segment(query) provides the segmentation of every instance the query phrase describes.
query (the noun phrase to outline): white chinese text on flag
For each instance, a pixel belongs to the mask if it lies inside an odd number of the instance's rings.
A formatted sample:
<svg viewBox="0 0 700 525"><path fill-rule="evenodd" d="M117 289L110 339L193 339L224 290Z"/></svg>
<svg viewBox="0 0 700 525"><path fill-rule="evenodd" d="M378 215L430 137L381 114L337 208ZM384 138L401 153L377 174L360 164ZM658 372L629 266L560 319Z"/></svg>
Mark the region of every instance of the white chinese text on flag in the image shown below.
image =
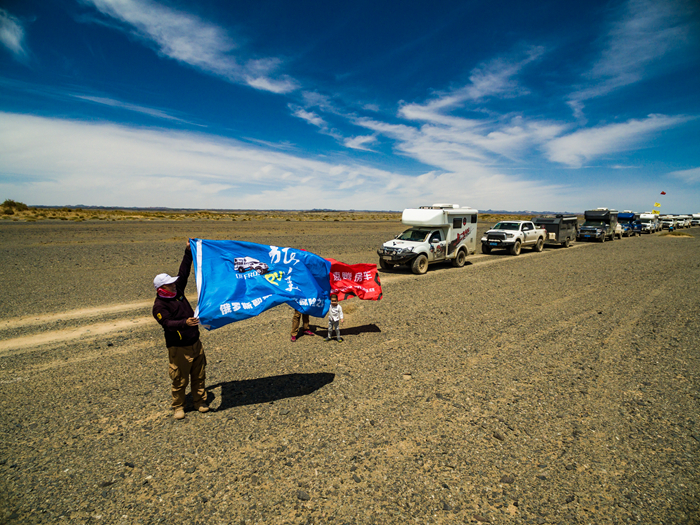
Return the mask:
<svg viewBox="0 0 700 525"><path fill-rule="evenodd" d="M330 262L312 253L296 249L237 241L192 239L190 243L192 250L198 294L198 305L195 313L204 327L211 330L241 320L256 316L268 309L281 304L287 304L299 312L324 318L330 305L330 285L329 280Z"/></svg>
<svg viewBox="0 0 700 525"><path fill-rule="evenodd" d="M331 292L337 295L339 301L355 296L363 300L378 300L382 298L382 289L376 265L372 264L357 264L351 265L340 262L333 259L327 259L331 262L330 279Z"/></svg>

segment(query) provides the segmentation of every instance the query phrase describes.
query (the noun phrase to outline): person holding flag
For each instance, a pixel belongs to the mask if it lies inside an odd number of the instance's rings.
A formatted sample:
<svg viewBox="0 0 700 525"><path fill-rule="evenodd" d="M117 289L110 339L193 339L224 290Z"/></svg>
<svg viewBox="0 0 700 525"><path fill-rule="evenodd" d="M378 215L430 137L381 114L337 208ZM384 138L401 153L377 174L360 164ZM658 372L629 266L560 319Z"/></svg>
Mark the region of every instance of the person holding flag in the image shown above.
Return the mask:
<svg viewBox="0 0 700 525"><path fill-rule="evenodd" d="M194 405L199 412L204 413L209 411L205 386L206 370L206 357L203 350L198 327L199 321L184 294L193 260L189 241L177 275L173 277L166 273L161 273L155 277L153 283L156 290L156 296L152 312L153 316L163 328L169 359L169 373L172 383L172 407L174 411L174 418L178 420L184 419L185 415L184 409L187 385L191 378L191 388Z"/></svg>

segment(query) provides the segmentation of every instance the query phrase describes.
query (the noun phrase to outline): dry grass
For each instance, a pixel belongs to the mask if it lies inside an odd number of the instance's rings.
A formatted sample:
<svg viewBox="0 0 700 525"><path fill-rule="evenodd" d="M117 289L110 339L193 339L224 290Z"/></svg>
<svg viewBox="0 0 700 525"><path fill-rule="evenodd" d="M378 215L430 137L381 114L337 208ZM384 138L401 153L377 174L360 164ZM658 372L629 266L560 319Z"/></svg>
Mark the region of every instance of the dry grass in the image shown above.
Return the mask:
<svg viewBox="0 0 700 525"><path fill-rule="evenodd" d="M69 208L31 208L21 211L16 210L10 214L0 215L0 220L7 220L17 222L51 221L55 220L80 222L87 221L180 221L184 220L221 221L327 221L333 222L352 221L393 221L400 222L401 214L389 212L322 211L281 211L241 210L229 211L194 210L160 210L154 211L113 209L115 210L95 209Z"/></svg>
<svg viewBox="0 0 700 525"><path fill-rule="evenodd" d="M20 222L53 221L72 221L76 222L91 221L180 221L184 220L219 221L328 221L332 222L353 221L386 221L401 222L401 212L335 211L321 210L317 211L239 210L223 211L201 210L144 210L64 208L30 208L21 211L15 210L10 214L0 214L0 220ZM497 222L503 220L530 220L534 214L495 214L485 213L479 215L479 222Z"/></svg>
<svg viewBox="0 0 700 525"><path fill-rule="evenodd" d="M669 236L676 237L683 237L692 238L693 236L687 233L678 231L675 231L671 232L664 232L659 235L663 237Z"/></svg>

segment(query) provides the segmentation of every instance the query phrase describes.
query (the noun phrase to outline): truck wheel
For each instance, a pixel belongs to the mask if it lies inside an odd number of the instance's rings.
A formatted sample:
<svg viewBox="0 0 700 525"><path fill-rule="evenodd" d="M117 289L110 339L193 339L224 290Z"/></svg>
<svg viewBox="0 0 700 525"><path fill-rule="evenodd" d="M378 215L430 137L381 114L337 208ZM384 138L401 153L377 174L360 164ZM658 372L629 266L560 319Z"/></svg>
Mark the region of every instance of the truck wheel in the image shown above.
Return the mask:
<svg viewBox="0 0 700 525"><path fill-rule="evenodd" d="M603 235L600 240L601 243L604 243L606 240L606 235Z"/></svg>
<svg viewBox="0 0 700 525"><path fill-rule="evenodd" d="M563 243L562 243L564 247L569 248L571 244L570 239L568 236Z"/></svg>
<svg viewBox="0 0 700 525"><path fill-rule="evenodd" d="M465 265L466 259L466 254L464 250L459 250L456 255L454 259L452 261L452 265L455 267L462 267Z"/></svg>
<svg viewBox="0 0 700 525"><path fill-rule="evenodd" d="M521 250L521 243L518 239L513 245L510 250L511 255L512 255L516 256L520 254Z"/></svg>
<svg viewBox="0 0 700 525"><path fill-rule="evenodd" d="M411 267L413 274L424 274L427 272L428 264L428 260L425 254L421 254L416 257L412 263Z"/></svg>
<svg viewBox="0 0 700 525"><path fill-rule="evenodd" d="M534 253L535 252L542 252L544 244L544 242L542 238L541 237L533 248Z"/></svg>
<svg viewBox="0 0 700 525"><path fill-rule="evenodd" d="M385 261L385 260L380 258L379 261L379 265L382 270L389 270L393 269L394 265Z"/></svg>
<svg viewBox="0 0 700 525"><path fill-rule="evenodd" d="M615 233L613 233L610 238L610 240L611 242L615 240Z"/></svg>
<svg viewBox="0 0 700 525"><path fill-rule="evenodd" d="M490 254L491 252L491 247L487 245L482 244L482 253L486 254Z"/></svg>

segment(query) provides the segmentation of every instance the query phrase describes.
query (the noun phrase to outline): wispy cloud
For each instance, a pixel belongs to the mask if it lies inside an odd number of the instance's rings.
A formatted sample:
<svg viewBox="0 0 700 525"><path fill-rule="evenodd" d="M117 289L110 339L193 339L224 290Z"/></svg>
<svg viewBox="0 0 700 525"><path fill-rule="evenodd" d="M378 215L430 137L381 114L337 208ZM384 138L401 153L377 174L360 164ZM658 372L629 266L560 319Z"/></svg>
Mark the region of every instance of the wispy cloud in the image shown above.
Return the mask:
<svg viewBox="0 0 700 525"><path fill-rule="evenodd" d="M693 6L682 0L661 1L653 0L630 0L624 5L618 20L611 26L599 59L585 75L587 81L585 85L571 95L568 102L577 117L582 117L583 103L587 100L605 95L617 89L640 81L653 65L658 64L660 59L675 51L681 50L687 43L691 23L688 15Z"/></svg>
<svg viewBox="0 0 700 525"><path fill-rule="evenodd" d="M0 43L11 52L17 60L24 61L28 55L25 45L24 38L24 28L20 21L3 9L0 9Z"/></svg>
<svg viewBox="0 0 700 525"><path fill-rule="evenodd" d="M135 35L154 46L162 55L186 64L200 70L223 78L234 83L245 84L257 89L278 93L286 93L297 89L297 83L288 76L276 74L282 62L277 58L244 59L234 53L238 47L235 41L220 27L191 14L179 11L150 0L83 0L84 3L92 5L102 13L128 26ZM238 55L243 55L242 51L238 49Z"/></svg>
<svg viewBox="0 0 700 525"><path fill-rule="evenodd" d="M560 187L506 176L478 167L468 173L439 173L431 171L415 177L354 163L317 161L205 134L152 129L147 130L103 123L92 123L5 113L0 113L0 193L34 204L55 204L84 202L99 205L288 209L325 207L341 209L396 209L447 200L465 205L520 209L525 198L542 206L560 201ZM514 190L506 195L493 190L506 184ZM44 146L37 150L37 141Z"/></svg>
<svg viewBox="0 0 700 525"><path fill-rule="evenodd" d="M544 52L544 48L537 46L530 48L511 57L495 59L472 70L469 77L469 82L465 85L447 92L439 93L425 104L407 104L400 109L399 114L405 118L413 120L418 120L444 122L443 112L461 106L467 101L482 101L491 97L509 98L522 95L527 93L527 89L518 83L515 78L526 66L539 58Z"/></svg>
<svg viewBox="0 0 700 525"><path fill-rule="evenodd" d="M148 115L156 118L189 123L189 122L169 114L167 112L157 109L125 102L111 98L87 95L73 94L72 97L97 104L113 107Z"/></svg>
<svg viewBox="0 0 700 525"><path fill-rule="evenodd" d="M695 168L670 172L669 175L682 180L688 183L694 184L700 182L700 167Z"/></svg>
<svg viewBox="0 0 700 525"><path fill-rule="evenodd" d="M344 139L344 145L349 148L359 150L370 151L370 149L366 146L373 143L377 141L376 137L372 135L366 136L358 136Z"/></svg>
<svg viewBox="0 0 700 525"><path fill-rule="evenodd" d="M673 127L688 121L688 117L678 116L650 115L644 119L633 119L623 123L613 124L580 130L552 140L547 143L544 148L547 157L552 161L574 167L580 167L585 163L593 159L609 154L634 149L639 146L641 141L655 132Z"/></svg>

